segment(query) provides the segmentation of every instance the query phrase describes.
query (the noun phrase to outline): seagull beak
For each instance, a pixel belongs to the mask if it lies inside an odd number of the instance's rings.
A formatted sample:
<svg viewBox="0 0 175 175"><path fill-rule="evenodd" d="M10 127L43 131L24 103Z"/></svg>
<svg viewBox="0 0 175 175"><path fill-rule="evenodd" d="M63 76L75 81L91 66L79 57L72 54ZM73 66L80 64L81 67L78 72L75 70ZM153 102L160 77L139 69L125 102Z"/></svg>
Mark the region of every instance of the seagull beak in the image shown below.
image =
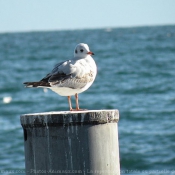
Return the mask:
<svg viewBox="0 0 175 175"><path fill-rule="evenodd" d="M94 53L90 51L91 52L89 52L86 54L92 55L96 55Z"/></svg>

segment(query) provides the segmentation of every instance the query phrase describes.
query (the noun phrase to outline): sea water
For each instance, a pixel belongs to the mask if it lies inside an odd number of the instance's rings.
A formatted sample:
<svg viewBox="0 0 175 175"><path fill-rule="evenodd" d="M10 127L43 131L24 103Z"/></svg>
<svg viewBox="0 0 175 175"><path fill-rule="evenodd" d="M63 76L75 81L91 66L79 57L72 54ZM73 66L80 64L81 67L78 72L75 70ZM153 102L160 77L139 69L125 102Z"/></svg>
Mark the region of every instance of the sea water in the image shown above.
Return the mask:
<svg viewBox="0 0 175 175"><path fill-rule="evenodd" d="M25 165L24 156L23 130L20 124L20 114L27 113L69 110L67 98L59 96L53 92L38 88L34 89L24 88L23 82L30 81L37 81L41 79L52 70L53 66L57 63L72 58L74 49L78 43L83 42L88 44L91 51L95 53L94 58L98 68L98 73L95 81L91 87L85 92L79 95L80 108L91 109L117 109L120 111L119 132L121 174L175 174L175 26L156 26L154 27L116 28L106 29L77 30L65 31L40 32L16 33L4 33L0 34L0 174L24 174ZM73 100L73 106L75 106L75 101Z"/></svg>

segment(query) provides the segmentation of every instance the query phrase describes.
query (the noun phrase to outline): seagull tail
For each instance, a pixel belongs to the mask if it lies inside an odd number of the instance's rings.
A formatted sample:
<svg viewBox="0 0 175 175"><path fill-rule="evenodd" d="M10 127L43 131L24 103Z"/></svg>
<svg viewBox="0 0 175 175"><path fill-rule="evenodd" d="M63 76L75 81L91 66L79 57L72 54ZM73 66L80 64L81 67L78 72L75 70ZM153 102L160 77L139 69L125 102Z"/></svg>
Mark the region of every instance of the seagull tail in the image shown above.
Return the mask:
<svg viewBox="0 0 175 175"><path fill-rule="evenodd" d="M48 88L46 87L51 87L49 83L48 82L40 81L38 82L26 82L22 83L26 86L24 87L43 87Z"/></svg>

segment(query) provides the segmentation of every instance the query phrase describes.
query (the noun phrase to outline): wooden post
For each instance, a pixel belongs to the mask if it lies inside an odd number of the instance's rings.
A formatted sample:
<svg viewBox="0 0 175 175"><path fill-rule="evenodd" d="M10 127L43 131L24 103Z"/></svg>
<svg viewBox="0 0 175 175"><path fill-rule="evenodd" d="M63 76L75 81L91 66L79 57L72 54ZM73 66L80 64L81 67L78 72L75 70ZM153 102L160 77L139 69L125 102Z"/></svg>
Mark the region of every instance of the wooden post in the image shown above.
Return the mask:
<svg viewBox="0 0 175 175"><path fill-rule="evenodd" d="M59 174L67 175L74 174L79 174L104 175L108 174L113 175L119 175L120 173L119 155L118 132L118 126L119 114L118 110L89 110L85 111L72 112L68 111L27 114L21 115L21 122L24 132L25 162L26 175L33 175L48 174L46 175Z"/></svg>

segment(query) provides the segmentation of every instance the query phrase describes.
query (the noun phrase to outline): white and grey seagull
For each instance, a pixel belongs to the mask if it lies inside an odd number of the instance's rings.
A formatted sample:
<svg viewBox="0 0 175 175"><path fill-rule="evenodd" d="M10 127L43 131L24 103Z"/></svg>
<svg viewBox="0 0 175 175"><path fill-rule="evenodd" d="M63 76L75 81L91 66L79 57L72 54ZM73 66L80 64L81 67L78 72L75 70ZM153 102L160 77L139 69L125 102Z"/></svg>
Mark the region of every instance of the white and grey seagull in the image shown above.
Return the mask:
<svg viewBox="0 0 175 175"><path fill-rule="evenodd" d="M26 87L37 87L48 88L55 92L61 96L67 96L69 105L70 111L76 111L83 110L79 108L78 98L78 94L81 93L86 90L91 86L95 79L97 72L97 68L94 59L90 56L95 54L94 53L90 51L90 50L87 44L81 43L76 46L76 47L74 51L74 56L72 59L56 64L52 71L45 76L44 78L37 82L26 82L24 83ZM76 109L72 109L71 98L72 95L75 95L76 103Z"/></svg>

